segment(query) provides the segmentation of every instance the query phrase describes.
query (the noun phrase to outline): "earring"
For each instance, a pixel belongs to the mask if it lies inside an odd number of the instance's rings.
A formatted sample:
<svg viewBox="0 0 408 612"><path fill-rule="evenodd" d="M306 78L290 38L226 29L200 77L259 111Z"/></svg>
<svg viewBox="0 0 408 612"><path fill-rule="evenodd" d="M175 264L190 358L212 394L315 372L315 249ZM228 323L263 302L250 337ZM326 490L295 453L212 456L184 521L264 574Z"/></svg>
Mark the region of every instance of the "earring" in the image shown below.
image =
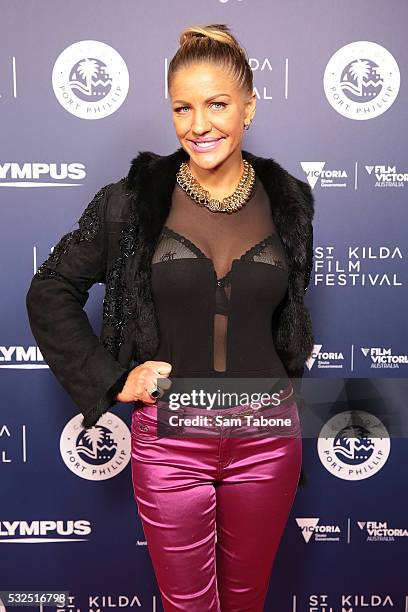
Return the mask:
<svg viewBox="0 0 408 612"><path fill-rule="evenodd" d="M244 129L247 130L249 129L252 122L252 118L249 122L250 123L244 123Z"/></svg>

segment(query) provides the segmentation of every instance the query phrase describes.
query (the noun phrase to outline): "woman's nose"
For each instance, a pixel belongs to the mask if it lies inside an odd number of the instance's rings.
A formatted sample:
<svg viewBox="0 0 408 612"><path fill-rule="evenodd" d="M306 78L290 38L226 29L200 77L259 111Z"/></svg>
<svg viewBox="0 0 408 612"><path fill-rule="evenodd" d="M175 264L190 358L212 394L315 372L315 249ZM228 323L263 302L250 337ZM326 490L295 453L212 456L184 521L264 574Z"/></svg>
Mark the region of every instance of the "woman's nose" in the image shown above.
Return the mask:
<svg viewBox="0 0 408 612"><path fill-rule="evenodd" d="M203 112L197 112L193 114L192 121L191 129L195 134L199 135L206 132L211 130L211 124L210 122Z"/></svg>

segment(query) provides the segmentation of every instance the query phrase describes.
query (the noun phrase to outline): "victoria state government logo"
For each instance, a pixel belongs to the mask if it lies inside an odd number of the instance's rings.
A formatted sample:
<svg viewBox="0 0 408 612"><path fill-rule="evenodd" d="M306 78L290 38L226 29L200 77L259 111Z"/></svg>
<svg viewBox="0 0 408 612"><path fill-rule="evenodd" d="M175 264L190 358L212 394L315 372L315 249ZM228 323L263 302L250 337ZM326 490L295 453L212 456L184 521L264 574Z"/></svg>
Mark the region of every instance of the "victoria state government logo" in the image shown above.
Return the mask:
<svg viewBox="0 0 408 612"><path fill-rule="evenodd" d="M325 94L332 107L340 114L347 118L357 120L363 120L375 118L388 110L395 100L398 94L400 85L400 71L396 61L389 51L377 43L366 41L360 41L348 44L335 52L330 59L325 69L323 82Z"/></svg>
<svg viewBox="0 0 408 612"><path fill-rule="evenodd" d="M126 98L129 87L129 73L125 62L116 50L103 42L91 40L83 40L75 43L64 49L58 57L54 65L52 75L52 83L54 92L59 102L65 110L80 118L93 120L106 117L117 111Z"/></svg>
<svg viewBox="0 0 408 612"><path fill-rule="evenodd" d="M106 412L100 418L96 425L88 429L82 427L81 422L83 417L81 413L72 418L63 429L60 439L60 450L62 458L69 469L77 475L85 479L97 481L112 478L122 471L127 465L130 459L131 436L129 429L124 421L112 413Z"/></svg>
<svg viewBox="0 0 408 612"><path fill-rule="evenodd" d="M319 434L317 445L319 457L323 465L330 473L339 478L351 481L363 480L372 476L382 469L388 458L390 451L390 438L387 430L381 421L374 415L362 410L354 410L352 411L345 411L334 416L323 426Z"/></svg>

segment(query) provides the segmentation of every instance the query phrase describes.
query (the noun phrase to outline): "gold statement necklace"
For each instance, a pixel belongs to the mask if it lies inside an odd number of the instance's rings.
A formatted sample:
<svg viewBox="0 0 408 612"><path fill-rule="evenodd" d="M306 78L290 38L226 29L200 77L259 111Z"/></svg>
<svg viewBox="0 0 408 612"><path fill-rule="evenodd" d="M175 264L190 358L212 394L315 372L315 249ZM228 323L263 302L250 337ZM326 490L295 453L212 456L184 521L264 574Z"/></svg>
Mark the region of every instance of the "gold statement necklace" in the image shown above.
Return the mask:
<svg viewBox="0 0 408 612"><path fill-rule="evenodd" d="M240 181L235 191L230 195L220 200L211 198L209 192L202 187L191 173L189 166L187 162L182 162L179 170L176 175L177 182L180 186L198 205L207 207L211 212L224 212L229 213L236 212L241 209L250 198L255 180L255 171L251 164L245 159L243 159L244 170Z"/></svg>

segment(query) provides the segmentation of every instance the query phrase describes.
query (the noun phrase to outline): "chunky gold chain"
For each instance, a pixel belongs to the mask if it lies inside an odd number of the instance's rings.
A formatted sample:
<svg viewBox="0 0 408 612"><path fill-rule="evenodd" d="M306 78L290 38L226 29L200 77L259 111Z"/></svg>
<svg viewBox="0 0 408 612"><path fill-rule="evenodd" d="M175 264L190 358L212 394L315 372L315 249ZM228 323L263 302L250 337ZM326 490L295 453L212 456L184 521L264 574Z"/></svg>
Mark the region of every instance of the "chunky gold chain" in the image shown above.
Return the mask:
<svg viewBox="0 0 408 612"><path fill-rule="evenodd" d="M179 170L176 176L177 181L181 188L198 204L206 207L213 212L224 212L231 213L240 210L250 198L255 180L255 171L251 164L245 159L243 159L244 169L241 179L234 193L220 200L211 198L209 192L202 188L191 172L187 162L182 162Z"/></svg>

